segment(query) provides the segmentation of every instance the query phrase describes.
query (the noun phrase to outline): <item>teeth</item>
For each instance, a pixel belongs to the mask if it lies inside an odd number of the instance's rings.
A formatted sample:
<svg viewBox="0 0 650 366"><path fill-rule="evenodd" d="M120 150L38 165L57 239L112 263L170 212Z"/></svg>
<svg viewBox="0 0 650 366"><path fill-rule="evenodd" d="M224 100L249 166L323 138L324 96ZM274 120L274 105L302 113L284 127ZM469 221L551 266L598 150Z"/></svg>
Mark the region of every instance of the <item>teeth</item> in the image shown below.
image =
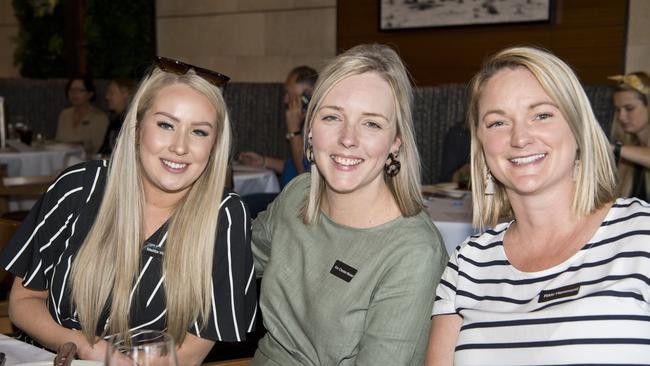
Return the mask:
<svg viewBox="0 0 650 366"><path fill-rule="evenodd" d="M162 160L163 163L173 169L181 169L187 166L187 164L185 163L175 163L170 161L164 160Z"/></svg>
<svg viewBox="0 0 650 366"><path fill-rule="evenodd" d="M515 164L526 164L544 158L546 154L541 153L541 154L530 155L530 156L514 158L510 159L511 162Z"/></svg>
<svg viewBox="0 0 650 366"><path fill-rule="evenodd" d="M362 162L364 160L362 159L358 159L344 158L333 155L329 156L337 163L342 165L349 166L356 165Z"/></svg>

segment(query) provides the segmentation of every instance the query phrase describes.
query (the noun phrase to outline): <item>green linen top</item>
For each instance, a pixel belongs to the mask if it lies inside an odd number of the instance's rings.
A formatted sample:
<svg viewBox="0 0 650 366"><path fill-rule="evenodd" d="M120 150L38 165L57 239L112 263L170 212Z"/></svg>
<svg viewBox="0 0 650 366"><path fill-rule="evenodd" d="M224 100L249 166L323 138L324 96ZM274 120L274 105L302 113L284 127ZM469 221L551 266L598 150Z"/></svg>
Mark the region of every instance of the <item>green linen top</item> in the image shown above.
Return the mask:
<svg viewBox="0 0 650 366"><path fill-rule="evenodd" d="M335 223L322 212L317 223L309 225L303 223L299 213L309 189L310 175L305 173L294 179L265 211L253 223L253 251L257 275L263 274L260 303L267 333L259 343L252 365L392 365L423 365L431 322L430 315L437 284L447 263L447 256L439 233L425 211L408 218L400 217L376 227L364 229L353 228Z"/></svg>

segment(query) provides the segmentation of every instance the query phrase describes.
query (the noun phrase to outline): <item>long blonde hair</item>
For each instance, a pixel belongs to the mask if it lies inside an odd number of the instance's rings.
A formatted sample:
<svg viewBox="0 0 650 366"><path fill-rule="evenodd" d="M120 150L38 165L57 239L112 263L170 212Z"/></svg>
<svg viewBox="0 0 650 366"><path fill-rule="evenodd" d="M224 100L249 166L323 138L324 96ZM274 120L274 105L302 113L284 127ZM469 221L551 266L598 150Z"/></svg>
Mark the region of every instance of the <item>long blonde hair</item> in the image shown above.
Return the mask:
<svg viewBox="0 0 650 366"><path fill-rule="evenodd" d="M373 72L378 75L390 85L393 95L396 108L397 135L401 140L401 145L399 151L399 160L401 164L401 170L396 176L392 177L384 173L384 180L388 186L403 216L412 216L417 214L423 209L423 202L420 190L420 158L415 141L411 105L413 98L413 92L409 77L403 64L396 52L387 46L376 44L367 44L354 47L330 61L319 75L306 115L306 121L304 137L307 144L315 116L324 98L337 83L350 76ZM303 221L308 224L317 220L325 184L323 178L320 174L316 165L311 164L311 183L309 195L303 213Z"/></svg>
<svg viewBox="0 0 650 366"><path fill-rule="evenodd" d="M73 302L76 307L84 336L93 344L99 321L106 304L110 304L109 320L102 334L125 333L129 330L130 294L139 270L141 246L145 239L143 209L145 205L141 169L138 154L139 125L160 90L167 86L180 83L188 86L207 97L217 112L216 135L210 158L204 171L177 205L169 221L163 266L167 313L167 330L179 345L183 342L187 329L194 320L207 323L211 301L213 253L219 209L224 187L231 142L231 130L225 103L220 91L191 70L180 76L156 69L142 81L126 116L109 165L106 188L98 214L74 262L71 280Z"/></svg>
<svg viewBox="0 0 650 366"><path fill-rule="evenodd" d="M650 99L650 93L642 93L642 90L650 90L650 77L644 72L634 72L627 75L617 86L614 93L627 91L632 93L644 103L645 108L649 108L648 103ZM624 159L620 159L617 166L618 174L618 181L617 192L622 196L630 196L632 193L636 165ZM612 142L621 141L627 145L650 146L650 137L645 141L640 141L636 135L624 132L615 115L610 134ZM646 197L650 197L650 169L643 169L643 173L645 180ZM634 87L624 81L631 76L641 84L641 90Z"/></svg>
<svg viewBox="0 0 650 366"><path fill-rule="evenodd" d="M576 178L576 188L572 204L572 211L579 216L586 216L614 198L615 177L612 158L609 152L607 139L592 111L589 100L576 76L569 66L560 59L547 51L530 47L515 47L502 50L489 58L470 83L470 102L468 110L468 122L471 134L471 164L473 211L473 222L476 227L494 226L501 218L512 216L512 210L503 185L495 180L495 195L485 195L485 177L488 171L482 146L478 138L479 104L483 87L492 76L502 69L522 67L531 72L551 99L557 104L560 111L565 118L577 143L578 172Z"/></svg>

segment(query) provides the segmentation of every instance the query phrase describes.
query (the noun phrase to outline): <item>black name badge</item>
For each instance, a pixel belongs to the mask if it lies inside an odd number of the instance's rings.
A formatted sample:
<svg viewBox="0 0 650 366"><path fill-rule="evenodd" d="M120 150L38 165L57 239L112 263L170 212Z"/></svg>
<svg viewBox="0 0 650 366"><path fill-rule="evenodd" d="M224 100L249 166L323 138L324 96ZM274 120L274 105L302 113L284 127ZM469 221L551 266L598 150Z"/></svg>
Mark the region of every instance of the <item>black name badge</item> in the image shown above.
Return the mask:
<svg viewBox="0 0 650 366"><path fill-rule="evenodd" d="M354 268L338 260L334 264L330 271L330 273L343 280L349 283L357 272L357 269Z"/></svg>
<svg viewBox="0 0 650 366"><path fill-rule="evenodd" d="M153 257L158 258L163 258L164 254L164 249L160 247L159 247L155 244L154 243L146 242L143 249L145 253Z"/></svg>
<svg viewBox="0 0 650 366"><path fill-rule="evenodd" d="M574 285L570 285L555 289L547 290L540 292L538 300L538 303L542 303L558 299L577 295L581 286L577 284L572 284Z"/></svg>

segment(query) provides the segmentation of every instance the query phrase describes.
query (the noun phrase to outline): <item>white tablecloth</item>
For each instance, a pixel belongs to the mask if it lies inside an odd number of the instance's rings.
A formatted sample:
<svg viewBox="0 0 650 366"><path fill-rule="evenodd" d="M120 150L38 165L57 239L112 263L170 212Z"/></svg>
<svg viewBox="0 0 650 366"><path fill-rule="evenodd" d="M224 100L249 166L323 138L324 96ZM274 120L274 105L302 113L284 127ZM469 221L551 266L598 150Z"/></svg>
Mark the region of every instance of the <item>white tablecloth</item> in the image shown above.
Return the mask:
<svg viewBox="0 0 650 366"><path fill-rule="evenodd" d="M28 176L51 175L57 173L70 165L80 162L84 159L84 151L82 146L56 143L42 145L35 147L31 147L15 141L8 141L7 144L11 147L0 152L0 163L7 165L7 176Z"/></svg>
<svg viewBox="0 0 650 366"><path fill-rule="evenodd" d="M66 144L56 143L45 144L34 147L28 146L18 141L7 141L8 148L0 152L0 163L6 165L7 169L7 176L11 177L22 176L42 176L55 175L67 167L83 161L85 154L82 146ZM10 200L9 205L10 210L29 210L36 201L28 198L23 200Z"/></svg>
<svg viewBox="0 0 650 366"><path fill-rule="evenodd" d="M5 353L6 361L5 366L10 366L26 362L43 361L53 361L55 354L14 339L0 333L0 352Z"/></svg>
<svg viewBox="0 0 650 366"><path fill-rule="evenodd" d="M233 178L234 190L242 196L257 193L278 193L280 189L279 183L276 175L273 171L266 169L260 169L248 167L240 165L233 165Z"/></svg>
<svg viewBox="0 0 650 366"><path fill-rule="evenodd" d="M471 197L467 195L463 199L459 199L432 197L428 197L425 201L426 208L432 220L439 230L442 235L447 252L451 255L456 247L461 243L469 236L477 232L472 226L471 222L472 218L472 206Z"/></svg>

